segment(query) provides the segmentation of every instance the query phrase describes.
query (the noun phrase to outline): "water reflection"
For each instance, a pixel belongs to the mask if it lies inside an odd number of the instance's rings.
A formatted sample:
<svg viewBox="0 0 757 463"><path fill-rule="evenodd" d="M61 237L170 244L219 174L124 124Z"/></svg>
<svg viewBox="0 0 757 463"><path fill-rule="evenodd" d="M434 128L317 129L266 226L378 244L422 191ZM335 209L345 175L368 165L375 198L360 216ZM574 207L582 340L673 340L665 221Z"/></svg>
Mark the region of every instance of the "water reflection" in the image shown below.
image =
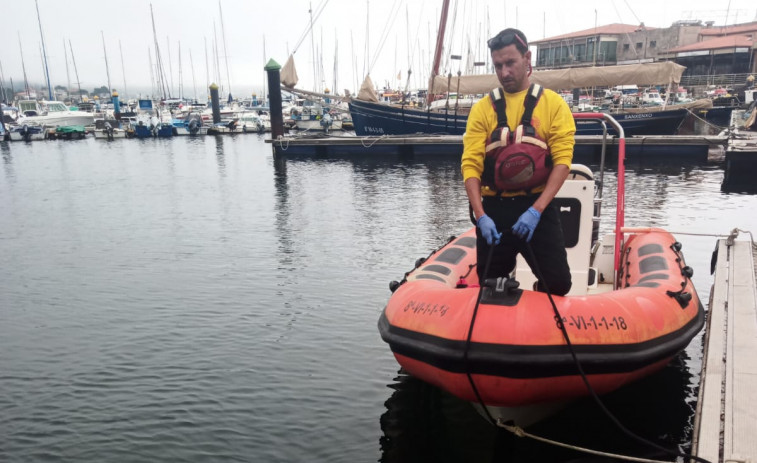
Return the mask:
<svg viewBox="0 0 757 463"><path fill-rule="evenodd" d="M222 177L226 175L226 160L224 150L224 137L216 135L217 136L213 136L215 142L216 160L217 165L219 173Z"/></svg>
<svg viewBox="0 0 757 463"><path fill-rule="evenodd" d="M467 461L472 462L578 462L607 461L606 459L525 438L516 437L508 431L493 427L471 405L401 371L388 386L393 391L385 403L386 410L380 418L382 462L428 461L441 462ZM625 427L640 436L673 451L690 451L691 432L697 391L686 366L687 354L683 352L658 373L602 397L604 405ZM530 434L589 449L650 459L673 459L670 455L640 443L621 431L589 397L575 402L556 415L527 429Z"/></svg>
<svg viewBox="0 0 757 463"><path fill-rule="evenodd" d="M2 155L3 163L4 170L6 178L10 181L15 177L13 166L13 157L9 146L9 142L4 142L0 141L0 154Z"/></svg>

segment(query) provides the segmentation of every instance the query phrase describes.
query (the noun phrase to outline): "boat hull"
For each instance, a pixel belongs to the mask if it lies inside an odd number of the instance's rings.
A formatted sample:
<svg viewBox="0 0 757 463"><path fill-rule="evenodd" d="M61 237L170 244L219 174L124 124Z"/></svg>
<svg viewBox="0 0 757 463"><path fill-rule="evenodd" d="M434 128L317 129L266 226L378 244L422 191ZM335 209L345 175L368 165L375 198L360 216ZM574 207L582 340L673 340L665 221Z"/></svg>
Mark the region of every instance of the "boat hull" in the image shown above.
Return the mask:
<svg viewBox="0 0 757 463"><path fill-rule="evenodd" d="M349 105L356 135L365 136L428 134L462 135L466 130L467 115L459 115L439 113L392 107L380 104L353 100ZM689 112L685 109L670 109L636 113L621 113L612 115L624 129L625 136L644 135L673 135ZM588 120L576 120L576 135L599 135L603 133L602 126L599 122ZM614 129L608 127L608 134L617 135Z"/></svg>
<svg viewBox="0 0 757 463"><path fill-rule="evenodd" d="M383 339L389 344L399 364L411 374L468 401L481 402L489 408L508 411L525 426L537 418L523 409L545 409L589 394L558 325L556 316L546 294L520 289L500 293L484 287L471 334L470 343L466 343L479 292L477 287L456 288L457 280L475 264L475 233L473 229L442 248L409 275L406 282L394 292L379 320L379 330ZM661 230L627 237L623 263L622 289L583 296L553 297L576 354L593 389L599 394L608 393L661 369L698 334L704 324L704 310L688 277L682 274L683 256L673 249L674 237ZM683 307L675 297L667 294L683 289L692 297ZM477 284L475 276L468 275L468 285Z"/></svg>

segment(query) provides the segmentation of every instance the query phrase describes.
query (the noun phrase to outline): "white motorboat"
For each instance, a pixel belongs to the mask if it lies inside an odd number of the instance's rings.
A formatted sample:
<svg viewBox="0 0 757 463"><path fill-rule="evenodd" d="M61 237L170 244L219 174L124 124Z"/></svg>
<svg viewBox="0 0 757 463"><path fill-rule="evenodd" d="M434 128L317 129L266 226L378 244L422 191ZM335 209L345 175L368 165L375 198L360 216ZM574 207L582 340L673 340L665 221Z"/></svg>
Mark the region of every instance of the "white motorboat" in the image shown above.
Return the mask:
<svg viewBox="0 0 757 463"><path fill-rule="evenodd" d="M61 101L50 101L44 100L39 102L35 100L21 100L18 103L20 114L17 121L18 125L33 125L33 124L50 127L80 125L83 126L92 125L94 122L94 113L81 111L73 111Z"/></svg>

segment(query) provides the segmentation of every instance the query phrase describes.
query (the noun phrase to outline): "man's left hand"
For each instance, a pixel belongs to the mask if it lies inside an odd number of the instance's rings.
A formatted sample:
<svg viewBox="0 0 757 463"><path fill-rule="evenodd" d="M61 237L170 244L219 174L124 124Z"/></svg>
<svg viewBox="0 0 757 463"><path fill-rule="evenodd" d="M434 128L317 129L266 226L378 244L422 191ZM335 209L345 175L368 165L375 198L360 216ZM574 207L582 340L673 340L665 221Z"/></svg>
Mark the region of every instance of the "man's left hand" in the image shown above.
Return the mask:
<svg viewBox="0 0 757 463"><path fill-rule="evenodd" d="M512 230L514 234L521 238L525 238L526 242L530 242L532 238L535 229L539 222L542 213L531 207L520 216L517 222L513 225Z"/></svg>

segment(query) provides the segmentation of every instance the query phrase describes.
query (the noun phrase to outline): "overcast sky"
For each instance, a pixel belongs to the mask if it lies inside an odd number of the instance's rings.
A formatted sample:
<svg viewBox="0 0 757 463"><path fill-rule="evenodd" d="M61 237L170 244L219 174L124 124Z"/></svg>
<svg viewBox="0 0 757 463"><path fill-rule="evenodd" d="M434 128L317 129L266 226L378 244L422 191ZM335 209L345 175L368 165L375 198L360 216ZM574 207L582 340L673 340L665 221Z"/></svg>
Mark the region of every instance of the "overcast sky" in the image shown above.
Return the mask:
<svg viewBox="0 0 757 463"><path fill-rule="evenodd" d="M151 92L150 53L156 64L155 44L150 14L151 2L166 82L175 97L182 91L185 97L205 97L207 81L216 82L239 98L263 91L265 62L272 58L282 65L293 51L299 77L298 87L309 90L319 87L356 90L368 69L376 86L405 84L407 67L414 69L410 87L424 87L431 61L442 0L220 0L190 0L131 0L124 2L93 0L38 0L52 84L76 87L75 61L81 87L88 90L108 84L107 68L111 87L135 97L138 92ZM531 41L612 23L639 24L655 27L667 27L677 20L699 19L720 25L748 22L757 19L757 4L752 0L684 0L537 1L451 0L447 57L451 54L466 54L469 46L476 59L482 59L484 40L505 27L519 27ZM0 0L0 63L6 87L10 87L10 77L17 91L24 87L19 38L29 81L44 83L40 32L34 0ZM322 63L321 84L315 85L313 49L318 63ZM313 36L307 33L312 5L314 21ZM454 72L460 62L447 62Z"/></svg>

